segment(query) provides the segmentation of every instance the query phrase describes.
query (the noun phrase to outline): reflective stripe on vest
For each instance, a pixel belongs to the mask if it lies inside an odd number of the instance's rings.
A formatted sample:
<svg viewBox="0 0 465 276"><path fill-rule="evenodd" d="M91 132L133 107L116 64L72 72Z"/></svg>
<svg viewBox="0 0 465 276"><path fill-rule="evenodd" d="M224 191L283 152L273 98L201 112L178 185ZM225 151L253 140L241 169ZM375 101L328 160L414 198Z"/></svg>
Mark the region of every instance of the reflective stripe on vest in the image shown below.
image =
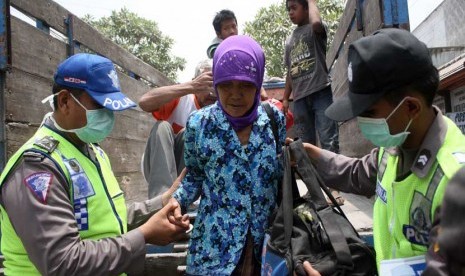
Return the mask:
<svg viewBox="0 0 465 276"><path fill-rule="evenodd" d="M33 150L41 153L51 159L64 174L70 188L69 194L74 206L76 220L80 228L79 232L81 239L91 239L95 240L108 237L114 237L126 232L126 207L123 194L113 173L107 156L99 147L91 145L98 162L94 162L81 153L78 149L67 140L53 131L45 127L41 127L31 139L16 152L8 162L0 178L0 188L8 174L25 151ZM2 237L1 241L2 251L5 257L5 275L41 275L29 259L22 243L15 231L4 208L0 205L2 214L1 223ZM59 142L57 148L50 153L33 143L47 136L52 137ZM70 169L66 164L73 160L73 166L78 166L83 171L79 173L70 173ZM90 189L94 192L76 192L77 183ZM72 176L81 177L80 182ZM85 184L86 177L90 185Z"/></svg>

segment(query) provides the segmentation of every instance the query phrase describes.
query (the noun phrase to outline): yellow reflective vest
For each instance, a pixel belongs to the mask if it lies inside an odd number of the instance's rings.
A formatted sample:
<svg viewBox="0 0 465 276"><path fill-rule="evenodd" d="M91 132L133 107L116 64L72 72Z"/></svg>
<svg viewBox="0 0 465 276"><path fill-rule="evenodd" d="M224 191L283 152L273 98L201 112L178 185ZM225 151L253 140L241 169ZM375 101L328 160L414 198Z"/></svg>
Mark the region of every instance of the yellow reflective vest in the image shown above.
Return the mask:
<svg viewBox="0 0 465 276"><path fill-rule="evenodd" d="M446 186L449 180L462 165L461 161L453 156L458 152L462 154L465 153L465 140L463 135L453 122L445 118L448 127L444 142L437 154L434 163L426 176L422 179L412 173L402 180L396 181L398 162L398 156L391 155L381 147L378 159L378 170L376 192L376 199L373 212L374 229L373 233L378 269L382 260L411 257L425 254L429 244L429 234L437 207L441 204Z"/></svg>
<svg viewBox="0 0 465 276"><path fill-rule="evenodd" d="M10 159L0 177L0 188L16 163L26 151L33 151L38 152L51 159L63 173L68 182L70 199L74 208L75 216L81 238L94 240L121 235L127 231L127 211L123 194L112 171L108 157L101 148L95 145L90 145L98 162L93 161L80 152L72 143L46 126L42 126L29 141L22 146ZM41 275L29 259L21 240L16 233L4 208L0 205L1 215L1 249L5 259L4 263L6 275Z"/></svg>

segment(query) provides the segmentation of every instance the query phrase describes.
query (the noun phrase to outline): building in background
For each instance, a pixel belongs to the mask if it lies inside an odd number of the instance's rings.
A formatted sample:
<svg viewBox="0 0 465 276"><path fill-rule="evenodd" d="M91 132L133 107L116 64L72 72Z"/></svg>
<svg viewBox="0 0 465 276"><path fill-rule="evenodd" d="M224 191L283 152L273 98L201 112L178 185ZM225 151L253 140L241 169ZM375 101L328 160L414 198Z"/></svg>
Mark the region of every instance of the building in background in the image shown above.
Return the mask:
<svg viewBox="0 0 465 276"><path fill-rule="evenodd" d="M465 30L463 20L465 13L465 1L461 0L444 0L430 15L412 31L415 36L426 44L430 50L434 65L439 69L440 79L439 95L435 98L435 104L461 128L465 134L465 125Z"/></svg>

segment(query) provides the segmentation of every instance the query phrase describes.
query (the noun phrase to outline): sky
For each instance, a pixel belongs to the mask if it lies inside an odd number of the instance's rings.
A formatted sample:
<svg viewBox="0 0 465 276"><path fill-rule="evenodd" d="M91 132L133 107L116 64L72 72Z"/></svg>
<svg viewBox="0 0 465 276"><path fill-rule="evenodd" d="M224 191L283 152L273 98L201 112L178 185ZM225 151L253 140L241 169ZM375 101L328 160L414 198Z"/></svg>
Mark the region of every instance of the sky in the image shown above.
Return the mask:
<svg viewBox="0 0 465 276"><path fill-rule="evenodd" d="M212 25L212 21L216 13L222 9L229 9L234 12L238 21L239 34L243 34L244 25L245 21L252 21L260 8L269 6L284 0L198 0L194 1L188 0L163 1L151 0L54 0L72 13L80 17L90 14L97 18L110 15L112 10L119 10L124 7L144 18L156 21L162 33L175 40L171 53L187 60L185 71L178 72L178 82L184 82L192 79L196 64L206 58L206 50L212 40L216 35ZM443 0L407 0L408 2L411 31L419 25Z"/></svg>

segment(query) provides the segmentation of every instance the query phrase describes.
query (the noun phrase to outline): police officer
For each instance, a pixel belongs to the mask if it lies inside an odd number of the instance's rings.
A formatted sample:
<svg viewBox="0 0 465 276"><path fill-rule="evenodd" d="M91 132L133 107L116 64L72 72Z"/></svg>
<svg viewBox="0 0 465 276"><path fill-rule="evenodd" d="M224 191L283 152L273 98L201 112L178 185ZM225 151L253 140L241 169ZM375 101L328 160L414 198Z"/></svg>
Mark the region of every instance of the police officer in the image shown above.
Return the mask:
<svg viewBox="0 0 465 276"><path fill-rule="evenodd" d="M111 133L114 123L114 112L134 107L134 103L120 91L119 81L113 63L106 58L89 54L76 54L59 65L54 78L53 95L47 99L53 102L54 112L46 115L43 123L33 137L22 146L9 160L0 178L0 191L2 247L6 275L117 275L123 273L140 273L144 266L146 243L167 244L183 234L189 225L187 216L175 224L175 220L170 217L177 206L170 203L154 215L161 206L161 197L133 205L127 211L123 194L112 171L108 157L98 144ZM170 195L165 195L167 202Z"/></svg>
<svg viewBox="0 0 465 276"><path fill-rule="evenodd" d="M439 82L437 69L433 65L427 47L410 33L399 29L381 29L370 35L356 41L350 45L348 56L348 70L349 90L347 94L338 98L324 113L333 120L343 122L356 117L362 135L377 146L367 155L361 158L351 158L323 150L311 144L305 144L306 151L316 163L317 167L328 186L344 191L368 196L377 195L373 212L373 233L378 269L381 275L390 275L390 267L385 260L406 264L411 269L420 271L425 267L424 256L428 248L433 221L437 216L436 212L441 203L446 186L449 180L465 161L465 138L456 125L446 117L442 115L440 110L432 104ZM317 275L308 262L304 264L308 275Z"/></svg>

